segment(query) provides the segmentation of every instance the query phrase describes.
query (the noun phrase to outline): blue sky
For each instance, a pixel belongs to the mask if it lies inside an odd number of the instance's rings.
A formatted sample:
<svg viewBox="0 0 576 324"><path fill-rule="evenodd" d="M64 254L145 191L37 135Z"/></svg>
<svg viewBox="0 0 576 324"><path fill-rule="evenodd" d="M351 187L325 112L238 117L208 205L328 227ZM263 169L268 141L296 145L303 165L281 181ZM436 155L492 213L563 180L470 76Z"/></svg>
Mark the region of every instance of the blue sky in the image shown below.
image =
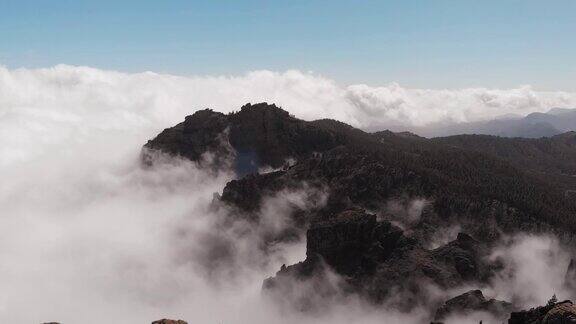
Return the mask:
<svg viewBox="0 0 576 324"><path fill-rule="evenodd" d="M397 82L406 87L453 88L480 86L508 88L530 83L537 89L576 91L576 0L482 0L312 1L147 1L143 0L55 1L0 0L0 64L10 67L46 67L61 63L133 72L146 70L185 75L234 75L257 69L313 71L345 84L364 83L375 85Z"/></svg>

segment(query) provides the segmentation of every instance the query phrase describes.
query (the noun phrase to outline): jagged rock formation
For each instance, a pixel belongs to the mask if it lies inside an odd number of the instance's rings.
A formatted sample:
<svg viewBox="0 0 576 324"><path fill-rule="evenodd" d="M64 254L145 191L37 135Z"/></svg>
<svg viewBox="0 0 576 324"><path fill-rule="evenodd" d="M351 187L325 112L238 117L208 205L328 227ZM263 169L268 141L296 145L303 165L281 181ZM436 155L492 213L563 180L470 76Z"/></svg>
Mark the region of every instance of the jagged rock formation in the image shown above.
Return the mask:
<svg viewBox="0 0 576 324"><path fill-rule="evenodd" d="M331 133L312 126L308 123L290 116L287 112L275 106L263 103L254 105L248 104L242 107L240 112L226 115L208 109L199 111L192 115L187 117L184 122L165 130L144 146L148 149L157 150L187 158L197 162L205 152L212 152L220 163L232 153L236 170L241 175L258 171L258 167L267 166L278 168L284 165L288 159L299 159L310 155L315 152L324 151L339 145L338 139Z"/></svg>
<svg viewBox="0 0 576 324"><path fill-rule="evenodd" d="M312 225L307 234L307 257L303 262L281 269L274 278L266 279L263 288L273 296L280 296L284 299L288 298L299 305L308 304L299 299L303 296L290 296L290 291L285 290L293 279L312 282L319 287L322 283L316 278L327 266L345 279L339 284L350 292L357 293L373 302L378 303L390 297L392 293L407 292L397 306L406 310L429 302L425 297L427 292L422 289L422 283L430 283L442 288L454 287L469 282L485 282L488 278L490 265L485 262L486 251L480 242L465 234L459 234L456 240L434 250L427 250L415 239L405 235L402 230L388 222L377 222L375 216L355 210L348 210L327 221ZM329 291L328 287L320 287L321 291Z"/></svg>
<svg viewBox="0 0 576 324"><path fill-rule="evenodd" d="M490 314L496 318L502 320L506 320L512 310L512 304L507 302L491 299L487 300L481 290L473 290L455 297L445 302L437 311L435 316L435 320L440 321L455 315L464 316L476 312L485 312Z"/></svg>

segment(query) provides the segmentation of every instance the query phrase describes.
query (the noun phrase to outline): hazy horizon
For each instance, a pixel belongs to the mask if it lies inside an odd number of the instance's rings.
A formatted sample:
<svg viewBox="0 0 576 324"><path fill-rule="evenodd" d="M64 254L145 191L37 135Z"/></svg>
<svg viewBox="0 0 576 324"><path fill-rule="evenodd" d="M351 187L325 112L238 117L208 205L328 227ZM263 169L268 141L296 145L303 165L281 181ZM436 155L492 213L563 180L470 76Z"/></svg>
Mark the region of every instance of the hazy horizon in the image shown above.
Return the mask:
<svg viewBox="0 0 576 324"><path fill-rule="evenodd" d="M29 68L48 67L58 64L80 65L129 72L154 71L160 73L191 75L239 75L256 70L286 71L292 69L314 72L343 84L365 83L378 85L396 82L410 88L467 88L472 87L513 88L528 84L541 91L563 90L576 92L576 69L572 58L575 48L571 39L576 30L576 23L572 14L576 9L576 3L569 0L547 2L531 1L449 1L307 1L269 2L254 0L229 3L206 1L59 1L8 0L0 2L0 63L11 68L25 67Z"/></svg>

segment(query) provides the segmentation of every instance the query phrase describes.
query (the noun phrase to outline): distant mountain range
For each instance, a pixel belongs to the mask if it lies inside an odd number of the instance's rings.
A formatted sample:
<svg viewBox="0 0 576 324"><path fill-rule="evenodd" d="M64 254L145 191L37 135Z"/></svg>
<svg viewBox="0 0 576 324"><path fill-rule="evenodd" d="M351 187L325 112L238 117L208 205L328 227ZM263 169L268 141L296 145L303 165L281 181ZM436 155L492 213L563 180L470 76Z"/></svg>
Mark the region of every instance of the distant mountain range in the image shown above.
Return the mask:
<svg viewBox="0 0 576 324"><path fill-rule="evenodd" d="M433 137L448 136L462 134L477 134L494 135L504 137L517 137L534 138L554 136L566 132L576 130L576 109L554 108L545 113L532 113L524 117L516 115L507 115L501 116L492 120L467 123L440 123L418 128L411 129L411 131L419 135L427 137Z"/></svg>

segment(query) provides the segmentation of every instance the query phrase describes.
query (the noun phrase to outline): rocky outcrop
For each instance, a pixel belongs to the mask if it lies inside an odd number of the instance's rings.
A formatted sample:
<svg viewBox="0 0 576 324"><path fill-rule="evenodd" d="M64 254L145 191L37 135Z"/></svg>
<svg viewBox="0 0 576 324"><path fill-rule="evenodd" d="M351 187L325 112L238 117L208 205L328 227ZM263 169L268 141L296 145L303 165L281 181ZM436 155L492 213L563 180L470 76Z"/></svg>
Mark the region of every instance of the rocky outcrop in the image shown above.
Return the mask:
<svg viewBox="0 0 576 324"><path fill-rule="evenodd" d="M179 320L163 319L152 322L151 324L189 324L185 321L181 320Z"/></svg>
<svg viewBox="0 0 576 324"><path fill-rule="evenodd" d="M376 265L389 257L398 246L406 243L401 230L387 222L377 222L375 216L356 210L347 210L324 222L312 225L307 234L307 257L311 260L321 259L329 265L340 274L352 276L364 275L374 270Z"/></svg>
<svg viewBox="0 0 576 324"><path fill-rule="evenodd" d="M435 320L440 321L444 320L452 316L465 316L475 312L484 312L497 319L502 320L507 319L512 309L512 304L510 303L493 299L486 299L481 290L473 290L455 297L445 302L437 311L435 316Z"/></svg>
<svg viewBox="0 0 576 324"><path fill-rule="evenodd" d="M213 155L213 160L219 167L226 160L231 160L237 173L241 175L257 172L259 168L267 166L274 168L282 167L290 159L298 159L309 156L315 152L322 152L337 146L339 142L334 133L321 128L315 127L309 123L292 117L285 111L275 106L263 103L253 105L249 104L244 105L239 112L226 115L208 109L199 111L190 116L186 117L184 122L165 130L145 145L145 150L158 150L169 154L183 157L195 161L199 161L204 153L209 152Z"/></svg>
<svg viewBox="0 0 576 324"><path fill-rule="evenodd" d="M221 113L215 112L209 109L201 110L190 116L187 116L183 122L173 127L164 130L153 139L148 141L144 146L143 157L145 165L153 162L150 151L161 151L161 152L199 162L204 154L209 153L213 154L213 163L219 166L223 164L229 157L232 153L229 148L226 133L229 125L227 116Z"/></svg>
<svg viewBox="0 0 576 324"><path fill-rule="evenodd" d="M265 280L264 289L273 296L285 297L291 293L286 291L284 287L291 287L290 281L313 281L316 286L320 284L316 276L327 268L341 278L340 286L350 292L357 293L373 302L378 303L390 297L391 292L405 295L399 302L398 307L409 308L430 302L426 299L427 292L424 283L445 288L461 285L467 282L480 282L486 280L489 276L488 266L485 262L485 251L481 244L466 234L460 234L456 240L435 250L427 250L415 239L405 235L401 229L386 221L377 221L375 216L356 210L347 210L328 220L312 225L307 234L307 257L303 262L283 268L272 278ZM323 287L324 292L330 290ZM297 295L290 299L298 299Z"/></svg>
<svg viewBox="0 0 576 324"><path fill-rule="evenodd" d="M576 306L570 301L557 302L551 301L545 306L542 306L528 310L518 312L514 312L510 315L509 324L561 324L576 323Z"/></svg>

